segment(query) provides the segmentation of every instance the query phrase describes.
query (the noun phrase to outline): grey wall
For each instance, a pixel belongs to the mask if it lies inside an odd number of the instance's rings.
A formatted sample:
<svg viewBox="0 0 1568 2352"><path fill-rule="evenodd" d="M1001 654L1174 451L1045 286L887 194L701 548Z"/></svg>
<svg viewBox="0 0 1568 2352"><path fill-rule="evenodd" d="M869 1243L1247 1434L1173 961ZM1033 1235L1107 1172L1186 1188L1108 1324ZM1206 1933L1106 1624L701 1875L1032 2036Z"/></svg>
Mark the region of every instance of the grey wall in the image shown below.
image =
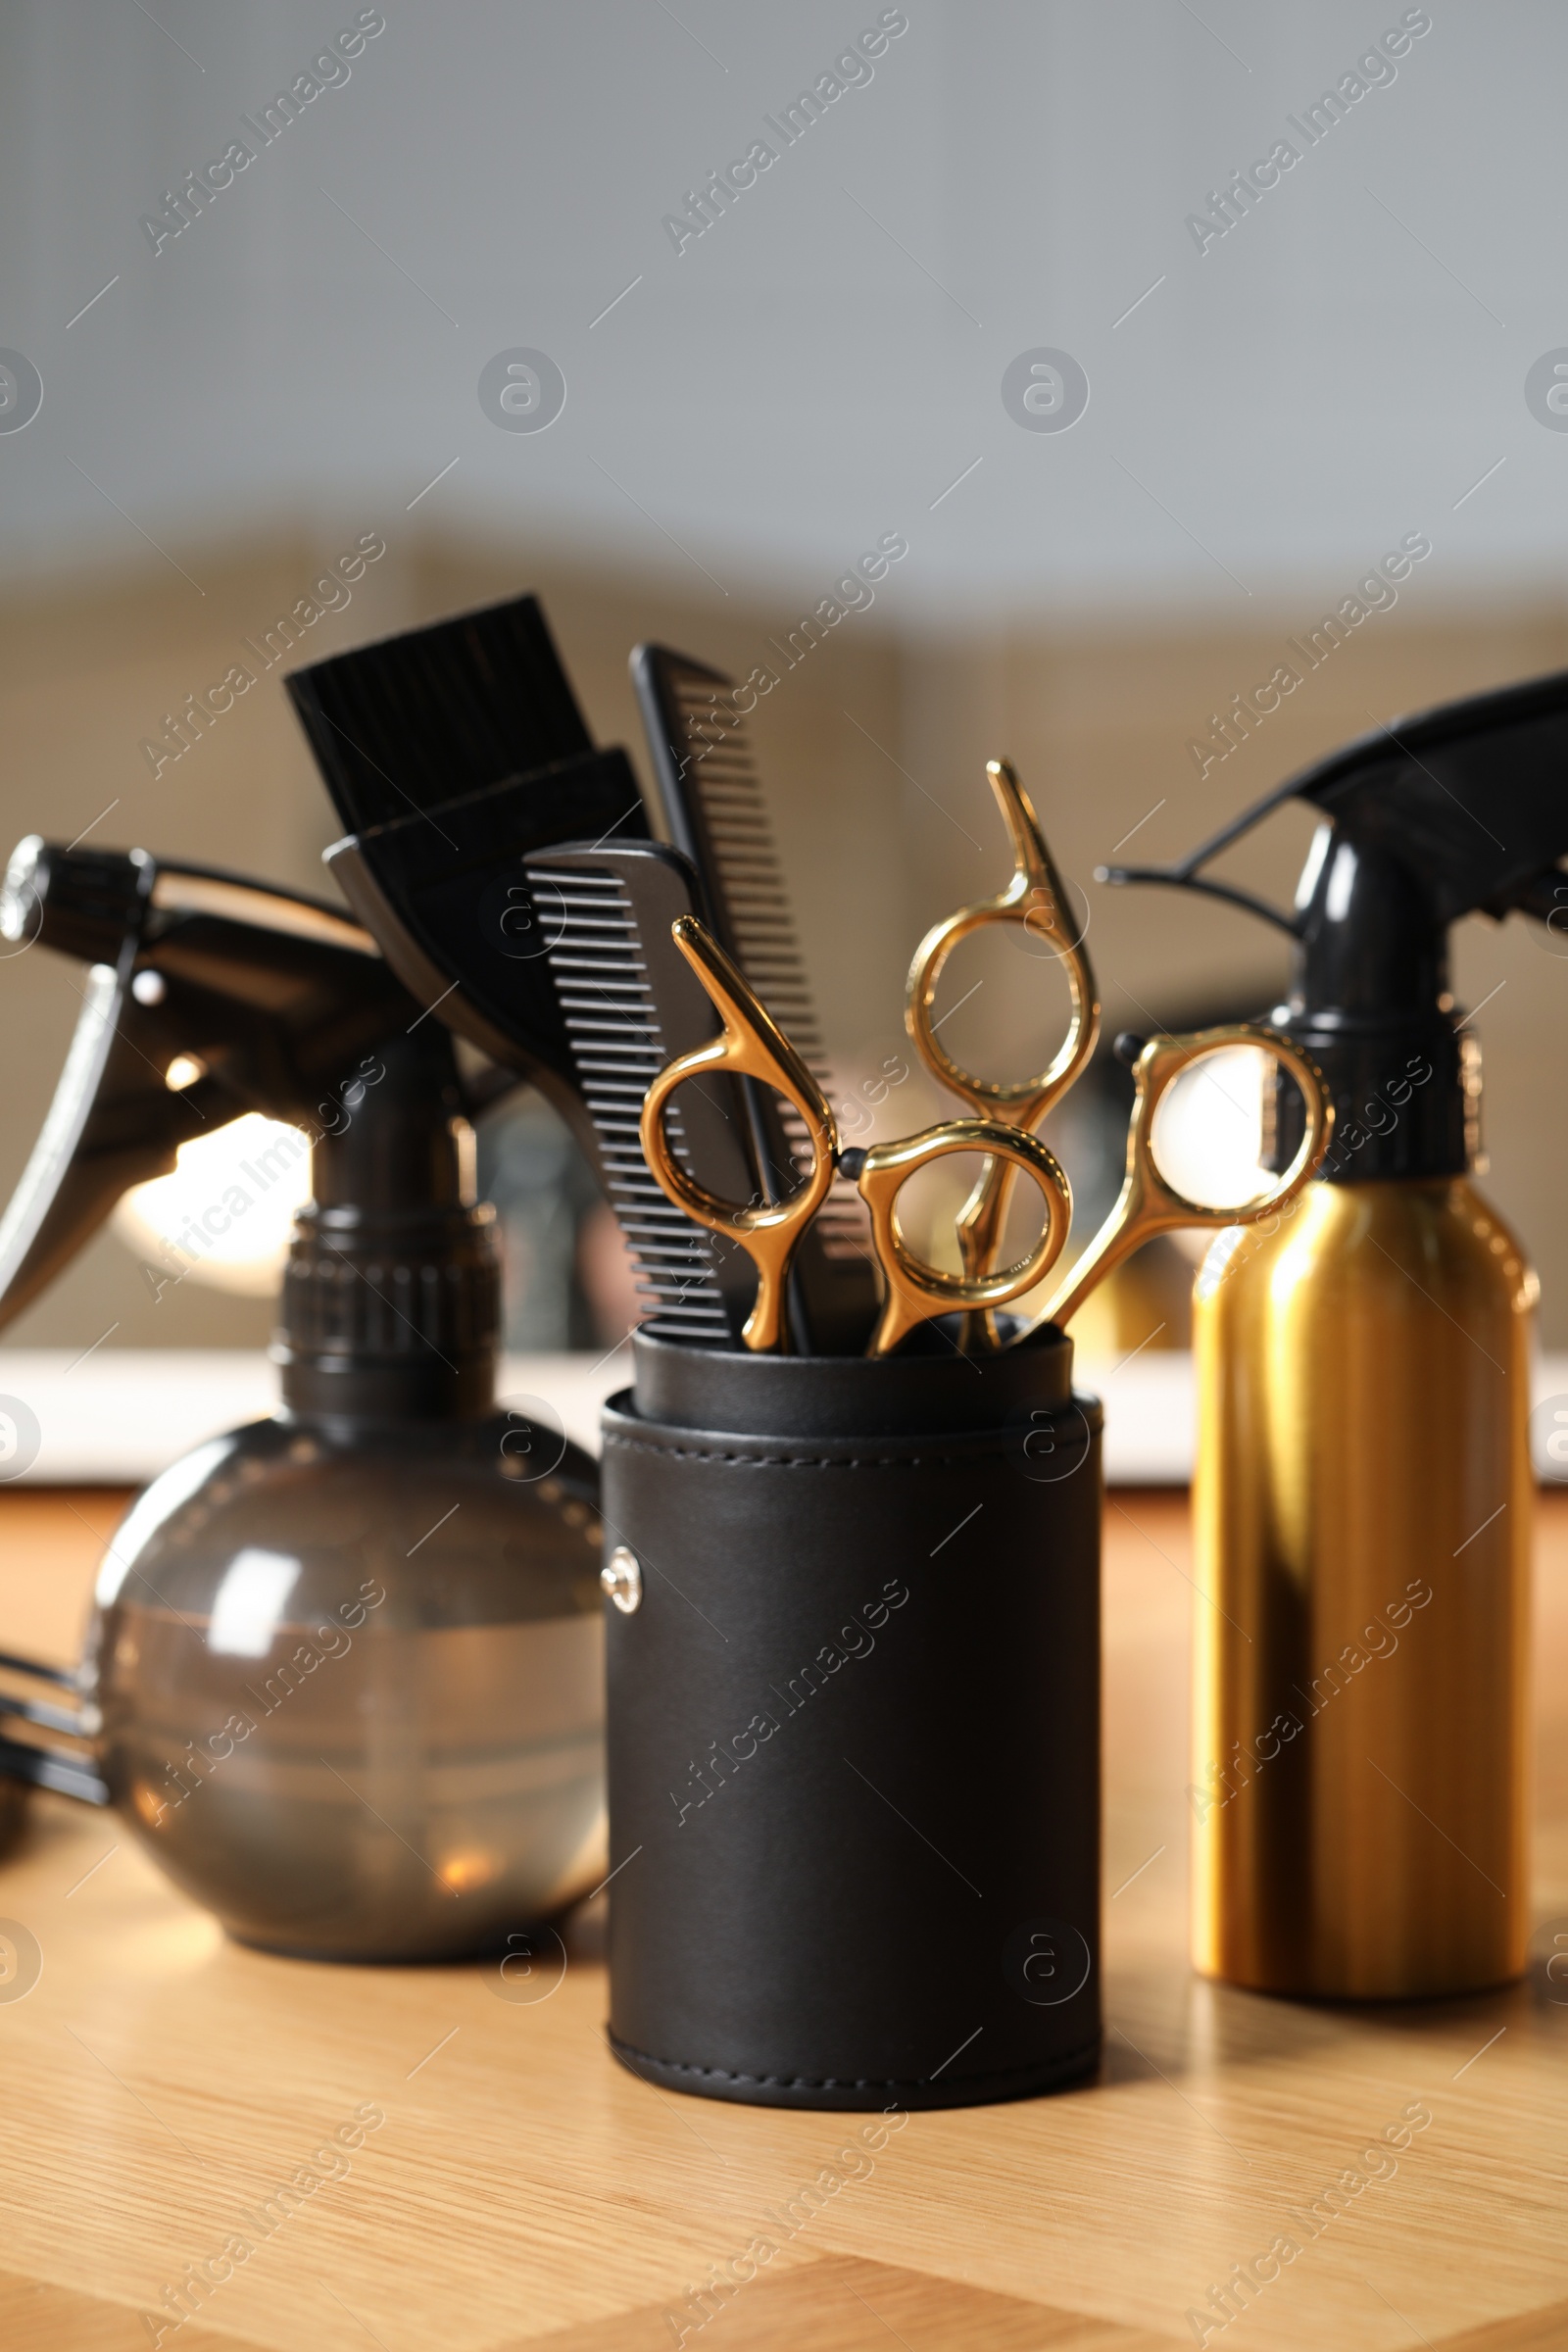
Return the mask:
<svg viewBox="0 0 1568 2352"><path fill-rule="evenodd" d="M350 71L155 257L137 220L301 71L356 8L161 0L150 17L122 0L14 1L7 22L0 171L12 262L4 331L43 371L46 408L0 466L13 564L132 547L132 531L73 462L157 539L184 544L293 509L400 512L444 465L461 462L431 498L444 521L663 557L669 532L725 586L825 583L871 532L902 527L914 547L887 601L927 615L1200 605L1237 618L1260 596L1307 612L1410 528L1430 531L1439 552L1412 595L1431 602L1561 578L1560 505L1568 443L1526 411L1525 370L1563 335L1560 116L1568 19L1547 0L1444 7L1395 69L1227 234L1200 253L1184 222L1227 173L1268 150L1404 11L1338 0L1313 5L1051 0L909 0L907 32L710 229L677 254L660 222L879 17L878 7L620 4L398 6ZM482 416L474 387L490 356L519 344L550 352L569 385L565 413L545 435L503 433ZM1090 410L1067 435L1022 432L998 391L1008 361L1034 345L1066 347L1089 373ZM116 272L121 280L74 327L65 323ZM976 458L979 470L933 512L939 494Z"/></svg>

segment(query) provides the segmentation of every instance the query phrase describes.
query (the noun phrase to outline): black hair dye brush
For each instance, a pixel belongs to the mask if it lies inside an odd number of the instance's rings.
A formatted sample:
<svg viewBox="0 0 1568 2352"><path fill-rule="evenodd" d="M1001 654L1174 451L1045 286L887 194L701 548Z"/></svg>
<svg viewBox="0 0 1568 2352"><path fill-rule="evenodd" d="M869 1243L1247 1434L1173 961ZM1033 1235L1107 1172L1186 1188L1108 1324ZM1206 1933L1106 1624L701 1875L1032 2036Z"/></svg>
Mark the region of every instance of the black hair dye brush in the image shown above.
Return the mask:
<svg viewBox="0 0 1568 2352"><path fill-rule="evenodd" d="M623 752L594 750L536 600L526 597L366 648L297 673L287 682L339 814L357 829L326 854L335 878L406 987L441 1021L539 1087L568 1120L599 1172L635 1262L639 1290L654 1326L665 1336L722 1346L739 1332L751 1305L751 1270L668 1204L642 1162L636 1128L643 1093L663 1059L711 1034L711 1010L673 951L668 923L702 902L699 880L680 856L650 844L642 797ZM684 1107L693 1168L719 1187L759 1194L756 1143L732 1083L722 1080ZM613 845L620 865L591 862Z"/></svg>
<svg viewBox="0 0 1568 2352"><path fill-rule="evenodd" d="M353 650L293 673L285 681L341 818L350 831L362 832L503 781L589 754L594 748L537 600L529 594Z"/></svg>
<svg viewBox="0 0 1568 2352"><path fill-rule="evenodd" d="M540 1087L597 1159L597 1135L583 1105L522 863L527 852L559 841L646 837L648 827L636 781L622 751L594 749L536 598L525 596L343 654L295 673L285 682L348 837L326 854L333 875L407 989L452 1029Z"/></svg>

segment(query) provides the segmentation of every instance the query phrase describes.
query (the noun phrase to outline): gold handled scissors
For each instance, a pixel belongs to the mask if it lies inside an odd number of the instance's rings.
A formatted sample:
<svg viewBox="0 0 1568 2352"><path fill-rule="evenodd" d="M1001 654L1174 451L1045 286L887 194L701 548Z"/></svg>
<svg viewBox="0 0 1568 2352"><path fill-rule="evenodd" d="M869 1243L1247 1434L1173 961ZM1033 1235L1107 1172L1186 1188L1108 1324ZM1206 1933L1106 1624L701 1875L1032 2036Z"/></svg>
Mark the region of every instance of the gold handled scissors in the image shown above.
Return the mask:
<svg viewBox="0 0 1568 2352"><path fill-rule="evenodd" d="M1064 1329L1099 1283L1147 1240L1183 1227L1227 1227L1255 1223L1291 1200L1314 1173L1330 1144L1334 1119L1333 1102L1317 1065L1290 1038L1260 1025L1233 1024L1186 1035L1154 1037L1144 1043L1134 1063L1135 1101L1129 1129L1125 1176L1119 1198L1101 1229L1045 1308L1012 1345L1051 1324ZM1305 1105L1304 1133L1290 1165L1264 1193L1237 1207L1220 1207L1192 1201L1161 1176L1151 1148L1158 1103L1181 1072L1218 1050L1252 1046L1271 1054L1298 1084Z"/></svg>
<svg viewBox="0 0 1568 2352"><path fill-rule="evenodd" d="M641 1143L648 1165L668 1198L695 1221L747 1250L758 1272L758 1296L742 1336L750 1350L780 1350L785 1346L785 1288L794 1248L828 1193L836 1167L855 1181L869 1209L873 1243L885 1283L885 1305L867 1353L885 1355L919 1322L956 1310L974 1314L1004 1305L1036 1285L1054 1263L1066 1240L1072 1210L1069 1184L1054 1156L1029 1133L982 1118L948 1122L897 1143L845 1152L830 1105L801 1056L698 917L683 915L672 924L672 939L712 1002L722 1024L718 1037L668 1063L650 1087L641 1116ZM798 1109L812 1146L812 1165L794 1192L779 1203L734 1203L719 1199L696 1182L674 1154L665 1129L665 1106L677 1086L715 1070L754 1078L785 1096ZM1024 1258L1005 1270L954 1274L930 1265L909 1249L896 1214L896 1196L910 1176L936 1158L968 1151L1028 1173L1042 1193L1046 1219L1039 1239Z"/></svg>
<svg viewBox="0 0 1568 2352"><path fill-rule="evenodd" d="M1012 845L1015 872L1002 892L956 912L930 929L915 952L906 983L906 1023L926 1068L979 1118L995 1118L1031 1133L1075 1081L1093 1054L1098 1037L1101 1011L1093 970L1081 938L1075 938L1070 904L1030 800L1009 761L991 760L986 769ZM1071 995L1067 1035L1047 1069L1020 1081L1000 1083L977 1077L954 1060L940 1042L933 1013L937 986L949 955L970 934L997 924L1015 925L1053 950L1060 963ZM997 1157L984 1168L957 1220L961 1261L966 1274L988 1273L999 1248L1012 1178L1012 1165ZM965 1335L965 1345L997 1345L997 1332L991 1312Z"/></svg>

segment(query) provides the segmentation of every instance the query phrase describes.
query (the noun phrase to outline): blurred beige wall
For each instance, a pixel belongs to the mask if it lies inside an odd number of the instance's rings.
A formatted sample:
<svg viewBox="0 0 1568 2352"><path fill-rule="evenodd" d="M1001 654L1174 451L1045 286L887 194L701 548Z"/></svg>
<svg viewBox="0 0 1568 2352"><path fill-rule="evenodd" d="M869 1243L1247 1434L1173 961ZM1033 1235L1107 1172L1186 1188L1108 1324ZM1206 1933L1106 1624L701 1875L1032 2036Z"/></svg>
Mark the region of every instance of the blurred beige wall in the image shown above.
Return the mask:
<svg viewBox="0 0 1568 2352"><path fill-rule="evenodd" d="M1376 614L1241 748L1201 778L1186 747L1214 710L1265 677L1315 612L1285 612L1249 630L1046 626L958 641L892 636L878 612L851 615L761 702L755 726L826 1033L852 1084L903 1050L902 977L924 924L1004 879L1005 850L983 776L986 757L1008 753L1034 791L1060 864L1081 888L1111 1028L1225 1004L1255 1009L1273 1000L1285 976L1284 941L1245 916L1165 894L1107 892L1090 878L1113 854L1160 862L1184 851L1297 767L1395 712L1568 663L1568 613L1540 607L1427 621ZM138 745L189 692L203 689L311 585L322 563L358 535L292 536L222 561L189 559L200 592L167 564L0 603L0 831L150 849L331 894L318 860L334 821L278 682L283 668L524 587L538 588L596 735L642 755L625 656L637 638L654 636L744 675L798 617L796 606L694 595L670 579L392 529L370 515L390 544L341 612L328 615L192 750L154 779ZM1531 926L1462 925L1454 980L1462 1002L1484 1006L1490 1195L1519 1229L1543 1272L1547 1342L1568 1346L1568 1244L1554 1211L1568 1142L1568 1100L1558 1079L1568 970ZM268 1335L270 1308L184 1284L155 1303L130 1254L108 1234L6 1335L9 1344L87 1347L113 1324L108 1346L258 1344ZM79 973L39 950L0 963L1 1184L14 1183L44 1112L77 1008ZM1052 971L1005 954L953 971L954 1044L978 1054L1026 1054L1055 1005ZM1287 904L1310 826L1291 809L1227 869ZM906 1131L941 1102L916 1079L888 1103L886 1132Z"/></svg>

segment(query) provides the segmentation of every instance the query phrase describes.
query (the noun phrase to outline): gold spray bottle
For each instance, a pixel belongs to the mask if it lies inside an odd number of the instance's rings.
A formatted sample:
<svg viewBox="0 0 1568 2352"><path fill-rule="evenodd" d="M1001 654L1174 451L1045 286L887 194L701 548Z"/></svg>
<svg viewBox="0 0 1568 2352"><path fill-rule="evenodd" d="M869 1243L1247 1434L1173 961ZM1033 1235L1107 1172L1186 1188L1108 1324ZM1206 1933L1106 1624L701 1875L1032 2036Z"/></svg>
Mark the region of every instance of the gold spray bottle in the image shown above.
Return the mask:
<svg viewBox="0 0 1568 2352"><path fill-rule="evenodd" d="M1292 931L1297 944L1291 1003L1270 1016L1318 1062L1336 1099L1336 1139L1318 1177L1277 1221L1220 1234L1200 1270L1194 1303L1199 1418L1193 1756L1194 1960L1200 1972L1272 1994L1361 1999L1454 1995L1520 1975L1528 1947L1529 1350L1537 1283L1512 1234L1473 1188L1480 1056L1447 993L1446 927L1465 911L1551 913L1568 896L1556 860L1568 848L1568 674L1465 702L1379 731L1285 785L1174 870L1119 869L1105 879L1171 881L1242 904ZM1323 812L1291 918L1199 870L1263 814L1294 795ZM1280 1093L1275 1150L1292 1152L1299 1099Z"/></svg>

